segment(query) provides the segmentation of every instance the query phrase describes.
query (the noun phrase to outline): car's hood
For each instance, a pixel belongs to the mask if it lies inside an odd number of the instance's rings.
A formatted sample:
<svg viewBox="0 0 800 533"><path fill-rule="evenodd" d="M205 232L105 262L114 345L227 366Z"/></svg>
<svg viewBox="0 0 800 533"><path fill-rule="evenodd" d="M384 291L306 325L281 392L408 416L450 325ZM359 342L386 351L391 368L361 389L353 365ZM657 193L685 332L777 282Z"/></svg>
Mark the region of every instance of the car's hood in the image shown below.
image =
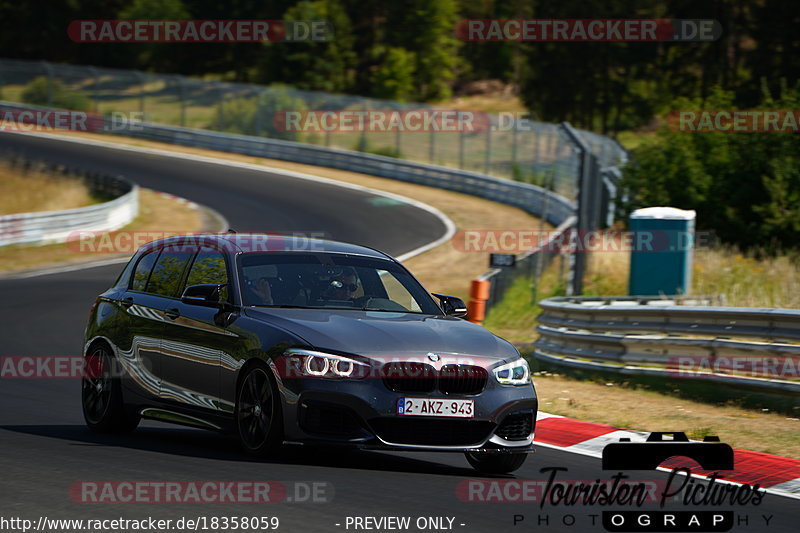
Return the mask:
<svg viewBox="0 0 800 533"><path fill-rule="evenodd" d="M245 311L248 316L290 331L308 342L316 349L363 355L379 359L392 359L400 357L426 355L431 352L443 357L464 355L493 360L513 359L519 354L512 345L480 326L458 318L410 313L376 312L352 310L339 311L310 309L256 309L250 308Z"/></svg>

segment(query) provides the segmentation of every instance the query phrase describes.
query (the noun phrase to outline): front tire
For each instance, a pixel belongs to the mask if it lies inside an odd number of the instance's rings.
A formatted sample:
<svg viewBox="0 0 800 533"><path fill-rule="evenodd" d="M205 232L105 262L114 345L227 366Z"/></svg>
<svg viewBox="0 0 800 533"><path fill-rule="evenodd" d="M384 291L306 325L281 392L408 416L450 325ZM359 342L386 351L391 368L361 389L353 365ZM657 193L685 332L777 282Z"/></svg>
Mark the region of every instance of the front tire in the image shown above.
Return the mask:
<svg viewBox="0 0 800 533"><path fill-rule="evenodd" d="M106 345L98 344L93 347L84 359L84 373L81 381L82 385L82 408L85 421L87 426L94 431L110 433L121 433L133 431L138 426L139 417L131 416L127 413L123 402L119 366Z"/></svg>
<svg viewBox="0 0 800 533"><path fill-rule="evenodd" d="M513 472L520 468L527 458L527 454L521 453L494 453L464 452L467 460L473 468L482 473L495 474L505 474Z"/></svg>
<svg viewBox="0 0 800 533"><path fill-rule="evenodd" d="M282 441L282 413L278 392L270 373L262 364L250 366L242 378L237 393L236 412L236 421L239 438L242 447L250 456L263 457L275 452L279 448Z"/></svg>

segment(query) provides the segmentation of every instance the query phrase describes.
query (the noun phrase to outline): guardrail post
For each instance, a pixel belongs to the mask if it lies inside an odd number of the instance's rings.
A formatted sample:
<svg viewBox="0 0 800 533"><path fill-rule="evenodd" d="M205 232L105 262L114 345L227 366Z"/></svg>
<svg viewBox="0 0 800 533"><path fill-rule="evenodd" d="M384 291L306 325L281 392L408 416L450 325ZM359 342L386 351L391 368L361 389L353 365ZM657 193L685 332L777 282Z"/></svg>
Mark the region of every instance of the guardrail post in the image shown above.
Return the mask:
<svg viewBox="0 0 800 533"><path fill-rule="evenodd" d="M467 319L471 322L478 324L482 324L485 318L486 302L488 300L491 284L490 280L474 279L471 284L470 295L470 299L468 307Z"/></svg>

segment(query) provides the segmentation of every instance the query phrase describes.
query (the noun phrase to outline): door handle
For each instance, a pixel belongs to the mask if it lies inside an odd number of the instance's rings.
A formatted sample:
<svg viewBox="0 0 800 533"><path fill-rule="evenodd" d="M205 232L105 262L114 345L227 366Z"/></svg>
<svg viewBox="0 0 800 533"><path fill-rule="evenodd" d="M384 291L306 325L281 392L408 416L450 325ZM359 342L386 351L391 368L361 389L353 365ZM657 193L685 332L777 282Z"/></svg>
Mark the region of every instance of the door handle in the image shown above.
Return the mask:
<svg viewBox="0 0 800 533"><path fill-rule="evenodd" d="M134 303L134 301L133 297L127 297L120 302L122 306L126 309L131 307Z"/></svg>
<svg viewBox="0 0 800 533"><path fill-rule="evenodd" d="M164 311L165 316L170 319L175 319L179 317L180 315L180 311L176 308L171 308Z"/></svg>

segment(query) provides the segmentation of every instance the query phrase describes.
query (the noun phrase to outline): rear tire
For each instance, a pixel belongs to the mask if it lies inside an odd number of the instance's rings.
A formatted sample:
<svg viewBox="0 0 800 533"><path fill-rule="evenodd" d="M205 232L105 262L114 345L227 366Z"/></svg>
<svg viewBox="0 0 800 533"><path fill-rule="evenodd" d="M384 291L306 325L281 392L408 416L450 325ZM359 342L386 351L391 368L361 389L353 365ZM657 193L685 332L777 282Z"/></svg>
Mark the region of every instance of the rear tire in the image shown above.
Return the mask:
<svg viewBox="0 0 800 533"><path fill-rule="evenodd" d="M98 344L92 347L84 359L84 372L81 382L82 394L82 409L86 424L91 430L108 433L124 433L134 431L140 422L139 416L132 416L127 413L123 402L121 384L121 375L118 363L112 355L110 350L106 345Z"/></svg>
<svg viewBox="0 0 800 533"><path fill-rule="evenodd" d="M497 474L505 474L513 472L520 468L527 458L527 454L521 453L496 453L464 452L467 460L473 468L482 473Z"/></svg>
<svg viewBox="0 0 800 533"><path fill-rule="evenodd" d="M247 454L257 457L265 457L277 451L282 443L283 424L282 411L278 391L270 372L264 365L257 364L249 367L240 382L236 397L235 417L240 444Z"/></svg>

